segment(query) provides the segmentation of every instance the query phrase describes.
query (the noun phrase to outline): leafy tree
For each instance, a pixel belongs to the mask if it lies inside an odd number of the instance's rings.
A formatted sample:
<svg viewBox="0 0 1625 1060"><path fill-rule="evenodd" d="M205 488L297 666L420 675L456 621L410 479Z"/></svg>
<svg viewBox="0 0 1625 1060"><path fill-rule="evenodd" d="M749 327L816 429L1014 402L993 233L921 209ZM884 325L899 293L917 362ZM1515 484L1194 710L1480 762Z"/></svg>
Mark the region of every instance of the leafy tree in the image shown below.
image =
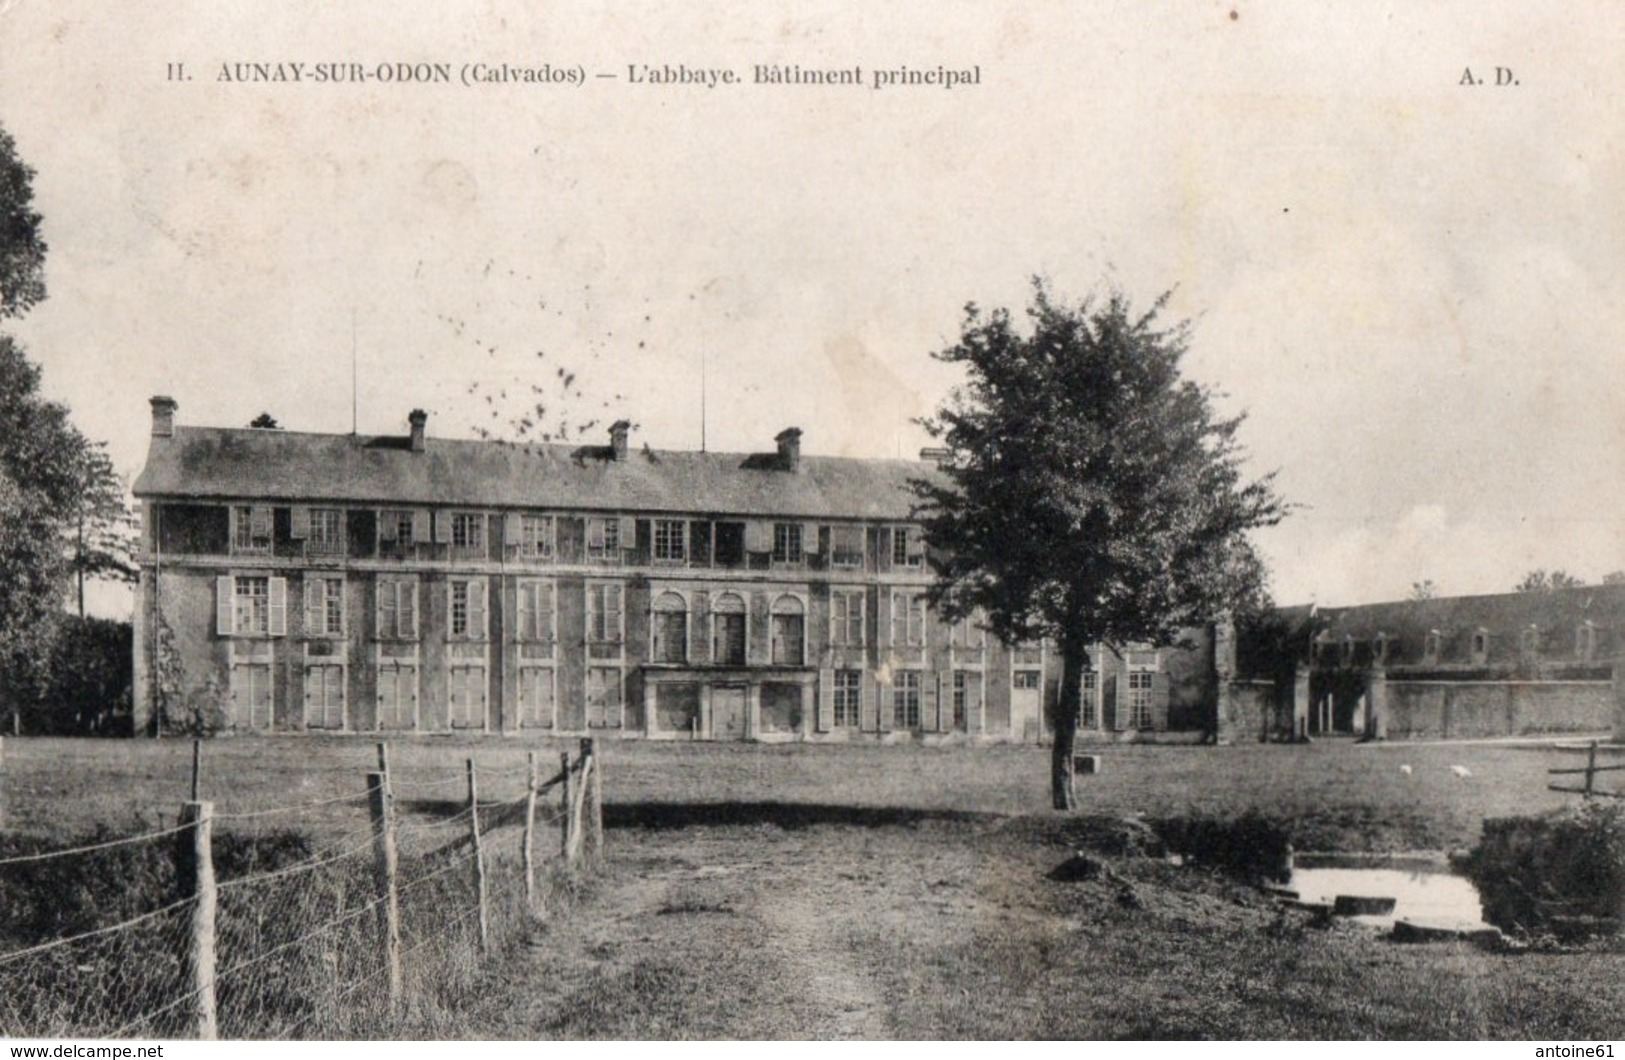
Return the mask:
<svg viewBox="0 0 1625 1060"><path fill-rule="evenodd" d="M1522 580L1514 587L1516 592L1535 592L1580 587L1585 584L1584 580L1559 569L1555 569L1549 573L1543 569L1535 569L1526 574Z"/></svg>
<svg viewBox="0 0 1625 1060"><path fill-rule="evenodd" d="M137 547L134 522L123 481L115 471L104 442L85 447L81 460L79 491L70 562L76 585L79 618L85 619L85 583L87 578L100 578L133 584L139 574L133 558Z"/></svg>
<svg viewBox="0 0 1625 1060"><path fill-rule="evenodd" d="M1436 598L1438 594L1437 587L1433 580L1426 579L1421 581L1413 582L1408 599L1415 601L1430 600Z"/></svg>
<svg viewBox="0 0 1625 1060"><path fill-rule="evenodd" d="M1272 474L1248 482L1236 436L1243 419L1215 416L1212 391L1180 377L1189 324L1164 326L1160 320L1167 294L1140 316L1121 292L1071 308L1054 299L1042 281L1036 279L1026 329L1018 329L1009 312L968 306L958 342L933 356L964 368L968 378L923 425L950 450L941 477L914 482L935 577L930 600L950 619L979 613L1004 644L1048 638L1058 647L1063 669L1059 700L1053 708L1052 793L1057 810L1075 807L1072 766L1082 676L1093 644L1176 644L1180 631L1230 612L1243 616L1266 605L1265 570L1247 537L1251 530L1280 522L1289 508L1275 492Z"/></svg>
<svg viewBox="0 0 1625 1060"><path fill-rule="evenodd" d="M43 266L47 246L41 235L42 217L32 209L32 179L35 172L16 155L14 139L0 127L0 319L20 315L45 298Z"/></svg>
<svg viewBox="0 0 1625 1060"><path fill-rule="evenodd" d="M1610 585L1625 584L1625 571L1613 571L1603 575L1601 582L1604 585Z"/></svg>
<svg viewBox="0 0 1625 1060"><path fill-rule="evenodd" d="M280 430L281 426L274 416L268 412L263 412L258 415L248 424L249 428Z"/></svg>

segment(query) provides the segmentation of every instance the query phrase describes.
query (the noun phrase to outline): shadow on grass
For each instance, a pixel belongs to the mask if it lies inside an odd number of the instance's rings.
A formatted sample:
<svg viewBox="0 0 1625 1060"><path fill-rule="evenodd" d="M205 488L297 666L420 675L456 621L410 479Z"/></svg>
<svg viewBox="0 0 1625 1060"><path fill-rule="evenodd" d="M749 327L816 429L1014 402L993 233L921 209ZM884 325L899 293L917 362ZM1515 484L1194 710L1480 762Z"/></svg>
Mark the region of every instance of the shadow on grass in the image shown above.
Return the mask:
<svg viewBox="0 0 1625 1060"><path fill-rule="evenodd" d="M788 830L827 825L865 828L914 827L932 823L985 824L1003 820L1003 814L939 809L863 806L772 801L731 801L727 802L682 802L606 803L602 809L606 828L669 830L700 827L771 825Z"/></svg>

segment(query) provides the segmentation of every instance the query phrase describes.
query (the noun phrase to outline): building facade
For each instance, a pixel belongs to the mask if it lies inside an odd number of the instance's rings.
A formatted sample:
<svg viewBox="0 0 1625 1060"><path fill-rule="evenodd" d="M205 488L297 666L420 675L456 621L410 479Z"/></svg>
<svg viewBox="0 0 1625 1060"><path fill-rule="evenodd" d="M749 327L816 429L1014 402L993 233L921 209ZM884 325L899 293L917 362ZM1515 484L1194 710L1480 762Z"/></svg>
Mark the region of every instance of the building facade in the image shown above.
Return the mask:
<svg viewBox="0 0 1625 1060"><path fill-rule="evenodd" d="M526 445L428 438L424 413L413 411L408 435L381 437L178 426L173 399L155 397L148 463L134 486L143 514L134 675L137 732L181 722L239 731L582 733L697 740L971 739L1041 741L1059 686L1059 662L1042 643L1006 648L972 621L945 623L926 603L929 569L908 482L937 472L935 463L802 456L799 429L782 431L772 452L749 454L633 450L623 421L603 446ZM1117 736L1211 729L1214 673L1211 631L1193 631L1188 648L1159 651L1098 650L1078 708L1086 731Z"/></svg>

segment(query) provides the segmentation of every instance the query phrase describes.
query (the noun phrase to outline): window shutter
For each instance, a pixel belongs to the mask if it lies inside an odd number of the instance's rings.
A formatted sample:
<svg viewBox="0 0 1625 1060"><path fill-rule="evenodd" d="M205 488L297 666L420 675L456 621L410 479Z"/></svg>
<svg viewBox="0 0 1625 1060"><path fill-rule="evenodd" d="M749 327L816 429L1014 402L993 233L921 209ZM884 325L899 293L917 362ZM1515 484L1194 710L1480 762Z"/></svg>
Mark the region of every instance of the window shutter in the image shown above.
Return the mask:
<svg viewBox="0 0 1625 1060"><path fill-rule="evenodd" d="M427 510L420 509L412 511L412 533L414 542L428 542L430 538L430 531L431 513Z"/></svg>
<svg viewBox="0 0 1625 1060"><path fill-rule="evenodd" d="M523 531L523 517L521 513L509 512L504 516L504 523L503 542L505 547L519 547L522 543L521 539Z"/></svg>
<svg viewBox="0 0 1625 1060"><path fill-rule="evenodd" d="M452 513L445 511L435 511L434 516L434 542L438 544L449 544L452 540Z"/></svg>
<svg viewBox="0 0 1625 1060"><path fill-rule="evenodd" d="M405 581L398 586L399 626L399 635L405 639L417 640L418 635L417 612L418 586L416 581Z"/></svg>
<svg viewBox="0 0 1625 1060"><path fill-rule="evenodd" d="M920 688L920 709L921 729L928 731L941 731L942 727L938 710L941 701L940 690L940 674L926 673L921 675Z"/></svg>
<svg viewBox="0 0 1625 1060"><path fill-rule="evenodd" d="M817 554L819 550L819 528L817 523L804 523L802 529L802 547L804 552L808 554Z"/></svg>
<svg viewBox="0 0 1625 1060"><path fill-rule="evenodd" d="M298 505L291 507L291 516L289 537L294 540L301 540L309 537L310 511L309 506Z"/></svg>
<svg viewBox="0 0 1625 1060"><path fill-rule="evenodd" d="M516 605L515 609L516 621L513 626L512 641L521 642L532 637L535 629L535 610L537 602L537 592L535 583L520 581L515 584L515 595Z"/></svg>
<svg viewBox="0 0 1625 1060"><path fill-rule="evenodd" d="M880 732L879 711L878 706L884 686L877 674L872 684L867 681L860 680L860 708L859 713L860 731L873 732Z"/></svg>
<svg viewBox="0 0 1625 1060"><path fill-rule="evenodd" d="M224 637L234 634L234 578L230 576L219 576L216 581L217 609L217 635Z"/></svg>
<svg viewBox="0 0 1625 1060"><path fill-rule="evenodd" d="M832 669L821 669L819 675L818 702L816 712L816 729L820 732L830 732L833 727L834 705L834 684L835 674Z"/></svg>
<svg viewBox="0 0 1625 1060"><path fill-rule="evenodd" d="M395 583L378 580L375 584L375 634L381 638L387 630L392 635L399 631L391 627L395 626L389 619L394 610L396 590Z"/></svg>
<svg viewBox="0 0 1625 1060"><path fill-rule="evenodd" d="M619 521L619 538L618 547L622 549L629 549L634 547L636 543L636 533L635 520L628 516L620 516Z"/></svg>
<svg viewBox="0 0 1625 1060"><path fill-rule="evenodd" d="M469 582L468 604L469 608L469 627L470 639L477 640L487 639L487 581L483 578L476 578Z"/></svg>
<svg viewBox="0 0 1625 1060"><path fill-rule="evenodd" d="M397 540L398 522L393 511L378 511L376 515L379 532L379 539L384 542L393 542Z"/></svg>
<svg viewBox="0 0 1625 1060"><path fill-rule="evenodd" d="M910 558L923 557L925 550L925 544L923 535L917 527L911 527L907 529L906 553Z"/></svg>
<svg viewBox="0 0 1625 1060"><path fill-rule="evenodd" d="M773 548L773 529L771 524L758 520L751 520L746 523L746 551L756 553L771 552Z"/></svg>
<svg viewBox="0 0 1625 1060"><path fill-rule="evenodd" d="M1169 674L1160 670L1153 674L1152 683L1152 707L1154 728L1162 730L1167 728L1168 711L1170 695L1170 685Z"/></svg>
<svg viewBox="0 0 1625 1060"><path fill-rule="evenodd" d="M893 727L895 710L894 693L892 685L877 675L876 682L876 716L877 722L876 731L882 733L890 731Z"/></svg>
<svg viewBox="0 0 1625 1060"><path fill-rule="evenodd" d="M1111 717L1111 728L1120 731L1126 729L1128 723L1125 692L1126 688L1126 677L1122 672L1114 675L1107 688L1108 693L1108 711Z"/></svg>
<svg viewBox="0 0 1625 1060"><path fill-rule="evenodd" d="M273 576L269 579L268 606L268 631L271 636L286 636L287 586L287 579Z"/></svg>
<svg viewBox="0 0 1625 1060"><path fill-rule="evenodd" d="M305 635L310 636L322 631L322 593L323 585L321 579L306 577L303 583L304 609L303 607L302 630Z"/></svg>
<svg viewBox="0 0 1625 1060"><path fill-rule="evenodd" d="M251 510L250 528L252 536L258 538L269 538L272 534L272 509L268 506L253 506Z"/></svg>
<svg viewBox="0 0 1625 1060"><path fill-rule="evenodd" d="M892 540L892 530L888 527L882 527L876 530L877 556L877 565L882 571L892 566L893 553Z"/></svg>

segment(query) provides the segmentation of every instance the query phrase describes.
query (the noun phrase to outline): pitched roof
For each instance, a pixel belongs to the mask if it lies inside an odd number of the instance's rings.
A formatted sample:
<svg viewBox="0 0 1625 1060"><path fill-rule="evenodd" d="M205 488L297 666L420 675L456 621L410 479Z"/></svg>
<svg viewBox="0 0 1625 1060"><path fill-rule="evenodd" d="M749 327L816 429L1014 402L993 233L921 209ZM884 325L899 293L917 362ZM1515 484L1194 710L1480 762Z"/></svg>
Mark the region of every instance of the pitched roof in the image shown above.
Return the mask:
<svg viewBox="0 0 1625 1060"><path fill-rule="evenodd" d="M612 511L712 512L750 516L899 520L908 518L914 501L908 480L932 476L936 465L912 461L800 456L798 471L788 471L776 455L632 449L623 461L612 460L609 447L531 444L428 438L424 452L413 452L406 437L304 433L275 430L175 426L172 437L153 437L146 464L132 490L138 496L309 502L551 508Z"/></svg>

